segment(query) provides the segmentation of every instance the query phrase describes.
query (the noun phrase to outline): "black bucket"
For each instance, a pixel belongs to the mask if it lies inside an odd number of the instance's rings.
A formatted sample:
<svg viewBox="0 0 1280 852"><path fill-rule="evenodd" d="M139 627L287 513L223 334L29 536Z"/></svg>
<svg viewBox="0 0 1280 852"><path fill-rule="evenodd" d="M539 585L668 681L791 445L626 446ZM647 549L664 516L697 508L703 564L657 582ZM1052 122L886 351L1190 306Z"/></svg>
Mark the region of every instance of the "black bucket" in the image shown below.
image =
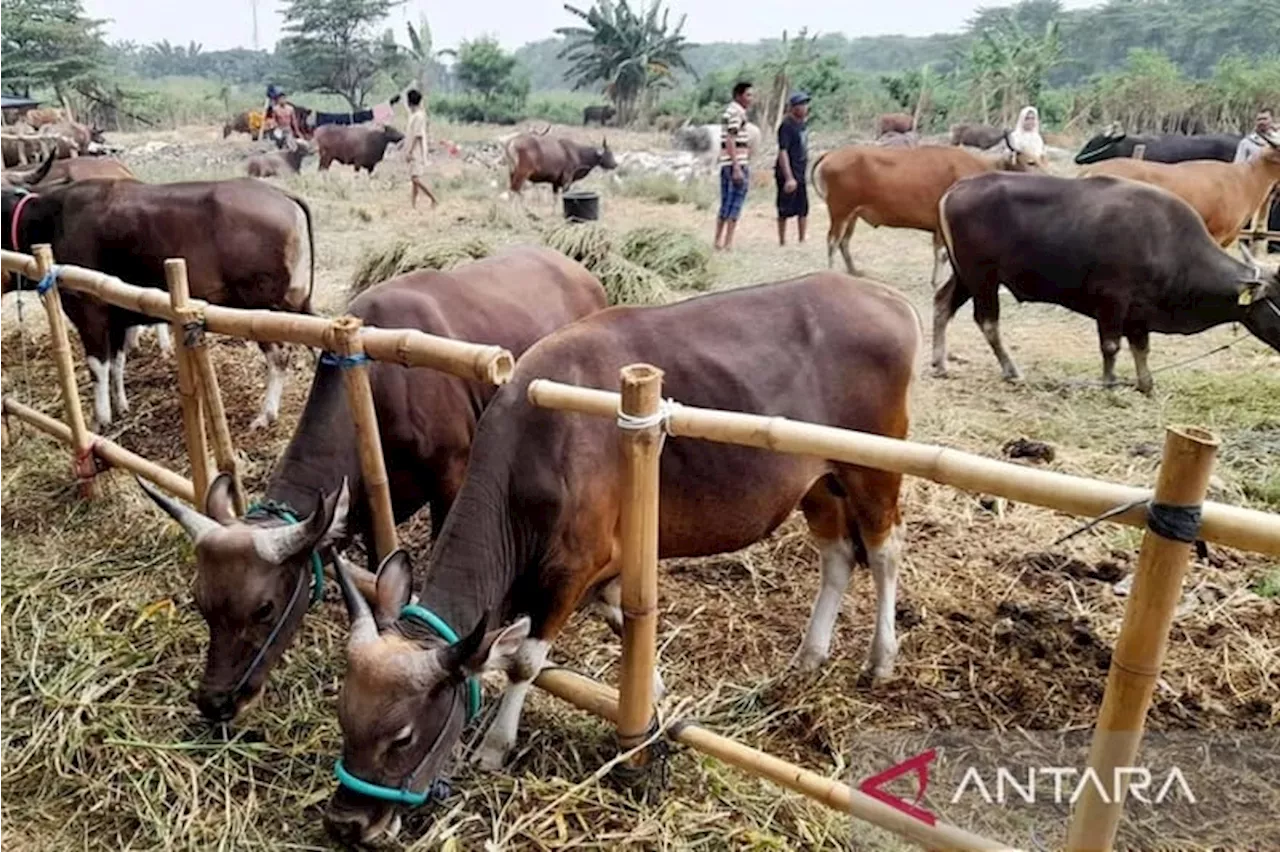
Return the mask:
<svg viewBox="0 0 1280 852"><path fill-rule="evenodd" d="M592 191L576 191L562 195L564 216L569 221L595 221L599 219L599 194Z"/></svg>

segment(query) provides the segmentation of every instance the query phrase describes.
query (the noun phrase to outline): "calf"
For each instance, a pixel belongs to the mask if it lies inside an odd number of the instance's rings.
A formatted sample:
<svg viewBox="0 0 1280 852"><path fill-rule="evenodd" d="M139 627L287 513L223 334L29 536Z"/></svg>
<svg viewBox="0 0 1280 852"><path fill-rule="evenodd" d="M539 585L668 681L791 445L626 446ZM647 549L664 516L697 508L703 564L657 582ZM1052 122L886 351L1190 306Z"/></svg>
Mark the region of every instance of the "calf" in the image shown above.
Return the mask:
<svg viewBox="0 0 1280 852"><path fill-rule="evenodd" d="M1213 159L1229 163L1233 161L1242 136L1230 134L1199 135L1195 136L1173 135L1150 136L1130 135L1117 128L1112 128L1091 138L1074 158L1076 164L1083 165L1107 159L1132 157L1139 145L1145 146L1143 158L1150 161L1166 163L1176 163L1191 160Z"/></svg>
<svg viewBox="0 0 1280 852"><path fill-rule="evenodd" d="M857 219L861 219L873 226L903 227L927 231L934 235L935 263L931 279L936 285L941 264L941 237L939 231L938 204L944 193L959 179L999 169L1023 170L1034 166L1012 150L998 158L983 157L962 149L937 146L914 148L896 148L873 146L850 146L822 155L813 166L812 180L818 195L825 200L829 210L830 224L827 242L829 268L833 263L835 251L838 245L848 271L853 274L855 270L849 246Z"/></svg>
<svg viewBox="0 0 1280 852"><path fill-rule="evenodd" d="M1104 383L1115 384L1114 364L1122 336L1128 339L1135 363L1138 389L1146 394L1154 387L1147 363L1149 332L1190 334L1233 321L1280 352L1280 278L1264 282L1256 265L1237 261L1219 249L1194 209L1163 189L1108 176L1069 179L1046 176L1016 176L991 174L959 182L941 201L942 229L954 273L935 296L933 368L937 375L946 375L946 327L954 313L972 297L975 317L1008 380L1019 380L1022 375L1000 342L998 286L1005 285L1019 301L1051 302L1096 319L1101 346Z"/></svg>
<svg viewBox="0 0 1280 852"><path fill-rule="evenodd" d="M246 171L249 176L261 178L277 176L284 174L295 174L299 173L303 160L312 153L310 147L302 142L298 142L293 149L252 156L247 162Z"/></svg>
<svg viewBox="0 0 1280 852"><path fill-rule="evenodd" d="M602 126L613 119L616 114L615 107L606 105L604 106L589 106L584 108L583 113L583 126L587 126L593 121Z"/></svg>
<svg viewBox="0 0 1280 852"><path fill-rule="evenodd" d="M688 404L793 418L902 439L908 428L908 395L922 334L917 314L906 299L885 285L826 271L793 280L708 295L661 307L608 309L568 327L530 348L480 420L465 483L437 541L418 599L463 639L453 646L401 614L413 591L410 567L403 553L392 554L379 569L374 610L349 586L346 596L352 620L346 679L338 702L345 772L367 782L416 792L429 785L463 732L466 678L486 669L504 669L512 678L476 758L482 766L497 767L513 745L524 699L569 616L582 604L601 604L615 633L622 630L618 583L622 502L617 426L610 420L539 409L526 399L531 380L546 377L593 387L615 387L620 367L637 361L662 365L665 392ZM739 550L770 535L799 504L821 551L822 584L796 662L807 670L823 664L854 562L869 565L875 581L877 614L867 667L873 676L890 676L897 647L894 626L897 567L902 543L898 474L812 458L694 440L669 442L660 463L659 557L695 557ZM395 806L343 786L335 793L325 818L330 831L340 839L369 841L398 824Z"/></svg>
<svg viewBox="0 0 1280 852"><path fill-rule="evenodd" d="M393 127L380 125L350 125L326 124L316 128L313 135L319 158L319 169L325 172L333 161L352 166L357 173L363 168L371 175L377 164L383 159L387 146L401 142L405 137Z"/></svg>
<svg viewBox="0 0 1280 852"><path fill-rule="evenodd" d="M887 133L909 133L915 129L915 121L912 115L904 113L889 113L880 115L877 119L875 127L875 136L880 137Z"/></svg>
<svg viewBox="0 0 1280 852"><path fill-rule="evenodd" d="M1170 164L1133 159L1111 159L1085 168L1084 174L1107 175L1135 180L1164 188L1181 198L1200 214L1213 238L1224 248L1237 239L1241 228L1268 197L1280 177L1280 148L1273 146L1248 162L1226 163L1215 160L1196 160Z"/></svg>
<svg viewBox="0 0 1280 852"><path fill-rule="evenodd" d="M343 542L355 531L372 541L356 437L339 367L320 362L299 422L267 485L262 510L238 520L232 508L229 478L222 476L210 486L207 517L147 487L147 491L195 540L196 602L209 625L210 645L196 702L203 715L214 721L229 721L262 690L269 671L292 642L307 606L295 590L306 583L312 553ZM504 346L517 357L541 337L606 305L604 289L584 267L547 248L523 246L446 272L427 270L402 275L366 291L353 300L348 311L374 327L415 329L437 335ZM368 369L395 517L400 523L428 504L434 531L439 531L460 489L478 419L497 389L488 384L462 379L440 371L374 361ZM286 526L285 512L304 521Z"/></svg>
<svg viewBox="0 0 1280 852"><path fill-rule="evenodd" d="M951 127L950 134L950 141L953 146L966 146L987 150L1003 141L1006 131L998 127L980 124L958 124Z"/></svg>
<svg viewBox="0 0 1280 852"><path fill-rule="evenodd" d="M14 189L3 189L3 247L22 252L39 243L51 243L56 261L102 271L136 285L165 288L164 260L178 256L187 259L191 297L233 307L309 312L314 278L314 246L310 211L304 201L259 181L245 180L167 184L95 180L67 184L36 194ZM112 417L108 370L118 412L129 410L123 380L128 329L158 321L64 289L60 291L63 308L79 333L95 386L94 414L100 428L110 425ZM277 344L262 343L268 375L262 409L253 423L254 429L273 423L278 413L289 353Z"/></svg>
<svg viewBox="0 0 1280 852"><path fill-rule="evenodd" d="M526 182L552 184L553 205L561 192L575 182L584 178L596 167L608 170L616 168L616 160L605 139L600 147L580 145L562 137L523 133L508 140L504 148L504 157L508 167L510 191L519 196Z"/></svg>

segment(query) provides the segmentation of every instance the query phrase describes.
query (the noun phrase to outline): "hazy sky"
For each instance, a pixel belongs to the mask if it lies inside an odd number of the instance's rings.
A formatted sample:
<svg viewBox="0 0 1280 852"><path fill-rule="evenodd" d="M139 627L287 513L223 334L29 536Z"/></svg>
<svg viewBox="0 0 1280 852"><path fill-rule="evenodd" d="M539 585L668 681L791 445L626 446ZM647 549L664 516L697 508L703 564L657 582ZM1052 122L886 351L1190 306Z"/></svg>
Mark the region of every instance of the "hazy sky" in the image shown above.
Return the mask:
<svg viewBox="0 0 1280 852"><path fill-rule="evenodd" d="M959 29L978 6L1007 5L1013 0L791 0L669 0L673 20L687 13L686 34L691 41L751 41L808 25L810 32L841 32L849 36L888 34L922 35ZM94 18L109 19L106 28L109 39L148 43L164 39L183 44L195 40L209 50L252 45L252 0L214 0L210 2L183 2L179 0L84 0L87 13ZM553 35L553 29L575 21L558 0L446 0L442 2L407 0L390 18L400 41L405 39L403 21L417 21L421 12L427 12L437 47L455 46L460 40L491 34L509 49ZM271 48L280 34L279 1L257 0L260 47ZM1098 0L1065 0L1064 5L1071 8L1094 5ZM582 0L572 5L587 7L591 0Z"/></svg>

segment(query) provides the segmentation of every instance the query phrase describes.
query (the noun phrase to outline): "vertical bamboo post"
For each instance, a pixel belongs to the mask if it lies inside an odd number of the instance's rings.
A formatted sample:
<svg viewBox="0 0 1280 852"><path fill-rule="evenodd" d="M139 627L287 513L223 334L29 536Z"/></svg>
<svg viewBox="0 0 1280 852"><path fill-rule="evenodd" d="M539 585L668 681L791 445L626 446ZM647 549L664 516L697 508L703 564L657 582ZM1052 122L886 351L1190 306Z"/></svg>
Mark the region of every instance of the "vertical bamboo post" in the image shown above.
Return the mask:
<svg viewBox="0 0 1280 852"><path fill-rule="evenodd" d="M345 360L342 370L348 404L355 427L364 489L368 502L377 556L380 561L397 548L398 542L389 490L389 484L369 377L360 331L363 322L356 317L344 316L333 321L333 334L336 353Z"/></svg>
<svg viewBox="0 0 1280 852"><path fill-rule="evenodd" d="M93 450L92 438L86 426L79 398L74 363L72 357L65 317L62 311L58 286L55 282L40 296L48 317L52 352L56 365L66 419L71 431L73 447L73 469L79 481L81 495L87 499L98 497L99 490L95 481L97 468ZM47 243L32 247L39 274L42 280L54 265L51 246Z"/></svg>
<svg viewBox="0 0 1280 852"><path fill-rule="evenodd" d="M204 407L198 375L192 361L191 351L183 343L182 313L189 310L189 289L185 261L181 259L166 259L164 266L171 306L181 315L171 325L172 337L180 343L174 350L177 368L180 407L191 470L191 477L198 510L205 511L205 501L211 479L207 439L204 423Z"/></svg>
<svg viewBox="0 0 1280 852"><path fill-rule="evenodd" d="M653 690L656 658L658 525L659 507L659 465L664 426L658 422L640 429L620 425L621 503L621 599L623 614L623 635L617 729L619 744L623 750L634 748L648 738L653 720ZM621 370L621 414L630 418L653 418L660 411L663 371L647 364L632 364ZM633 766L644 766L650 759L643 751L632 759Z"/></svg>
<svg viewBox="0 0 1280 852"><path fill-rule="evenodd" d="M1107 850L1112 847L1123 807L1124 790L1115 796L1116 768L1133 766L1142 739L1146 715L1166 650L1168 638L1193 543L1168 537L1180 533L1157 525L1152 516L1142 542L1138 564L1119 637L1116 642L1098 720L1091 745L1089 765L1108 792L1109 802L1100 797L1096 785L1087 785L1073 815L1067 842L1068 850ZM1164 452L1151 505L1198 508L1204 500L1219 440L1205 429L1171 427L1167 430Z"/></svg>
<svg viewBox="0 0 1280 852"><path fill-rule="evenodd" d="M165 261L165 271L170 293L171 304L179 315L171 328L173 338L179 342L174 351L179 363L179 384L181 389L183 352L199 398L213 440L213 452L217 471L231 475L233 484L232 495L236 514L242 516L247 510L247 502L235 457L233 445L216 373L213 368L203 331L203 317L201 309L189 305L189 288L185 258L170 258Z"/></svg>

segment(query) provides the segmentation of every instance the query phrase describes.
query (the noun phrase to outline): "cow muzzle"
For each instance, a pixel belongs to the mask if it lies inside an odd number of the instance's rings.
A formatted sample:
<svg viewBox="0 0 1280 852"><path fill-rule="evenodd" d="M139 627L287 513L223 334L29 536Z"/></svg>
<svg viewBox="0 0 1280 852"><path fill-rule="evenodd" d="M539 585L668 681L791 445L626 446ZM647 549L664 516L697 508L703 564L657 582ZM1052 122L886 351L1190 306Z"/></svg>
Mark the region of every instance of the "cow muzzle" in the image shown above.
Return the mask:
<svg viewBox="0 0 1280 852"><path fill-rule="evenodd" d="M401 828L401 819L396 805L375 800L340 787L334 792L323 818L326 831L336 842L347 844L369 844L384 838L393 839Z"/></svg>
<svg viewBox="0 0 1280 852"><path fill-rule="evenodd" d="M219 723L231 722L256 699L260 691L260 687L246 686L237 691L222 689L213 689L203 686L191 696L202 716L210 722Z"/></svg>

